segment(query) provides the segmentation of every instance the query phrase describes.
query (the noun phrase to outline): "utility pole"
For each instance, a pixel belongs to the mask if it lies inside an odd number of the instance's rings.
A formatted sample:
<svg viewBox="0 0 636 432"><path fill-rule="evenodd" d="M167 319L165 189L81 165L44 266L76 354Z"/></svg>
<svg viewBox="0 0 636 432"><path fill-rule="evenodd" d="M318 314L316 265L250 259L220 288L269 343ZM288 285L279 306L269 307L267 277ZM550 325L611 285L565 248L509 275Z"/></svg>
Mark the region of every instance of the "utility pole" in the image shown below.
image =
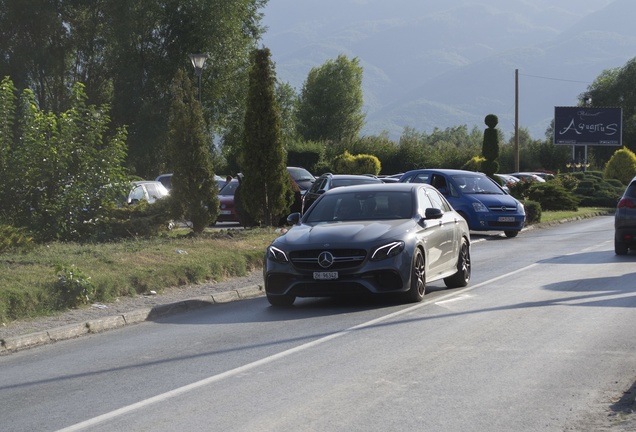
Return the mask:
<svg viewBox="0 0 636 432"><path fill-rule="evenodd" d="M515 172L520 172L519 149L519 94L518 73L518 69L515 69L515 114L514 137L515 165Z"/></svg>

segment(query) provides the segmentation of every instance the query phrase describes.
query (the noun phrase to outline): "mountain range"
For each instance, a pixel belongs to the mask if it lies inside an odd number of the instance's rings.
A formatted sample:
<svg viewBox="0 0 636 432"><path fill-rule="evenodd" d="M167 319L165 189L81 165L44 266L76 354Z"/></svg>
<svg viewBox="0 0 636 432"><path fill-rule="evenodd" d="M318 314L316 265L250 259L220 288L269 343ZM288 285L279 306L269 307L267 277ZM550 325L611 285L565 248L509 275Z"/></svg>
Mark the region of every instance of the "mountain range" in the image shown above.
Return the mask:
<svg viewBox="0 0 636 432"><path fill-rule="evenodd" d="M271 50L279 80L290 83L299 93L310 70L341 54L358 59L363 69L363 91L366 122L363 135L375 135L386 131L392 139L397 139L406 126L425 133L461 125L483 128L486 114L496 114L499 118L499 128L510 137L515 129L515 106L519 106L519 128L527 128L534 139L542 139L554 116L554 106L576 106L579 97L603 70L622 66L636 55L636 28L631 20L636 16L636 0L401 0L269 0L263 11L266 32L261 43Z"/></svg>

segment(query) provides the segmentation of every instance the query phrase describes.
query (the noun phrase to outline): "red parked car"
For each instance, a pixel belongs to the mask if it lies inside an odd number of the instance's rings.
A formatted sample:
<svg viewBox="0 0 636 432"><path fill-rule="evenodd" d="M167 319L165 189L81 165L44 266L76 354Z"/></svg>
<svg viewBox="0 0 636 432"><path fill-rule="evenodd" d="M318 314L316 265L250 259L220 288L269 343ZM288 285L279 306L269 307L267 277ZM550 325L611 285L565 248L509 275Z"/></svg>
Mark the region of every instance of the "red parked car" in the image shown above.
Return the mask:
<svg viewBox="0 0 636 432"><path fill-rule="evenodd" d="M218 195L220 207L220 211L216 222L240 222L239 218L235 210L234 201L234 196L239 184L239 179L232 179L221 188Z"/></svg>

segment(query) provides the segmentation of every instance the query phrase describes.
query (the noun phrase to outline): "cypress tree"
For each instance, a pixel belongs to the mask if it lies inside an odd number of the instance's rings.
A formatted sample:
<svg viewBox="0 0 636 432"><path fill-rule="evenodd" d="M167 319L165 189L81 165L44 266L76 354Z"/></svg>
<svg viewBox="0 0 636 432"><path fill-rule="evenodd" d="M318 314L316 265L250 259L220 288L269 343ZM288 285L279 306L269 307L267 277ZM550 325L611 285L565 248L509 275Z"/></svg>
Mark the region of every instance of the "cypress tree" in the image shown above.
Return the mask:
<svg viewBox="0 0 636 432"><path fill-rule="evenodd" d="M195 234L200 234L210 223L215 222L219 211L218 188L214 175L212 162L206 135L206 129L203 117L201 105L198 101L194 87L182 68L177 73L173 82L172 91L173 100L170 113L169 130L169 145L173 166L172 186L170 199L173 203L175 217L187 219L192 225L192 229Z"/></svg>
<svg viewBox="0 0 636 432"><path fill-rule="evenodd" d="M275 88L276 79L270 51L268 48L254 49L252 56L252 66L249 77L249 85L245 116L244 131L239 159L243 176L238 197L240 207L249 214L250 218L265 226L277 225L280 217L288 213L294 197L286 167L286 156L281 137L281 123L279 109L276 101Z"/></svg>

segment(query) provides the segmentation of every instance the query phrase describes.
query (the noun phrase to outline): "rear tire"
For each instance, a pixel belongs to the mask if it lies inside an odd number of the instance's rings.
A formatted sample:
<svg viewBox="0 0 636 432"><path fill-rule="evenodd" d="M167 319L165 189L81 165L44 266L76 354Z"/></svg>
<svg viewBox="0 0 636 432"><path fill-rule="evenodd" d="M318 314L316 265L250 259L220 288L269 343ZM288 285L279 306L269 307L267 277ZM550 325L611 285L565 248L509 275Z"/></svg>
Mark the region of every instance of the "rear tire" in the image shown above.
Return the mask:
<svg viewBox="0 0 636 432"><path fill-rule="evenodd" d="M295 301L296 297L289 295L273 295L267 294L267 299L272 306L277 307L288 307L292 306Z"/></svg>
<svg viewBox="0 0 636 432"><path fill-rule="evenodd" d="M424 257L420 249L416 248L413 260L411 275L411 282L410 289L405 294L406 301L411 302L421 302L423 299L426 292L426 274Z"/></svg>
<svg viewBox="0 0 636 432"><path fill-rule="evenodd" d="M628 254L629 249L626 243L617 242L615 239L614 247L616 256L617 255L624 255Z"/></svg>
<svg viewBox="0 0 636 432"><path fill-rule="evenodd" d="M445 285L449 288L458 288L467 286L471 276L471 266L470 249L466 238L462 238L462 242L459 253L457 265L457 272L453 275L444 279Z"/></svg>

